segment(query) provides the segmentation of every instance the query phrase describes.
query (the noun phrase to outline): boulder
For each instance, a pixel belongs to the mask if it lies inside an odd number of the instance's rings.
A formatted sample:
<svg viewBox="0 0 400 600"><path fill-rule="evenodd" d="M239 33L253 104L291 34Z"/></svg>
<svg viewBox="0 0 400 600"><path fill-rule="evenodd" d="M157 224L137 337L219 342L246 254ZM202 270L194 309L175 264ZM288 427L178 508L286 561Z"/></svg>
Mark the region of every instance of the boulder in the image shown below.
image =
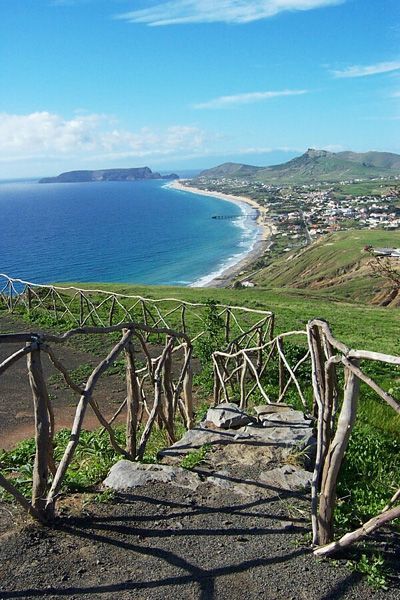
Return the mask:
<svg viewBox="0 0 400 600"><path fill-rule="evenodd" d="M214 407L209 409L205 419L206 425L216 427L220 429L236 429L245 426L252 422L252 419L235 404L231 403L222 403Z"/></svg>
<svg viewBox="0 0 400 600"><path fill-rule="evenodd" d="M107 477L104 481L104 485L118 491L126 491L141 486L154 483L167 483L179 487L194 490L202 483L198 475L185 469L175 466L156 464L144 464L133 462L126 460L121 460L112 467Z"/></svg>

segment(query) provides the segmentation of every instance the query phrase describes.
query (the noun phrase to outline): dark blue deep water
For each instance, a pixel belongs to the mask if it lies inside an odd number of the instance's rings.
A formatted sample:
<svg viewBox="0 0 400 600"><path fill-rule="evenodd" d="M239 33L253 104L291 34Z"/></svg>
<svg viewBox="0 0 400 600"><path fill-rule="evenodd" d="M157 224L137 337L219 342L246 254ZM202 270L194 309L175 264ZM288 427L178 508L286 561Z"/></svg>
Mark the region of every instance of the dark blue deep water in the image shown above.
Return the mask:
<svg viewBox="0 0 400 600"><path fill-rule="evenodd" d="M218 199L167 188L164 181L140 181L136 182L115 182L60 184L41 184L34 182L0 182L0 272L37 283L78 281L85 282L118 282L168 285L201 285L235 261L253 245L259 231L249 216L233 221L212 219L213 215L239 215L252 210Z"/></svg>

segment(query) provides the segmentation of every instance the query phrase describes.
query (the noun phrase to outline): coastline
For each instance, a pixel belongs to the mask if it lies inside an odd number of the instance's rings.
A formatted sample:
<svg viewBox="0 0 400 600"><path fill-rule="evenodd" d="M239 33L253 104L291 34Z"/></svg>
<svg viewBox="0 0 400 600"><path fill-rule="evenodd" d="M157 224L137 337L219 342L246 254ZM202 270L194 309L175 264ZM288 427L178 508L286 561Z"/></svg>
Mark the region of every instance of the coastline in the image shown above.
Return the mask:
<svg viewBox="0 0 400 600"><path fill-rule="evenodd" d="M167 184L167 187L178 190L205 196L210 196L239 205L245 204L258 211L257 224L259 228L259 235L252 248L236 262L225 269L219 274L202 285L197 284L190 287L211 287L220 288L227 287L244 271L248 270L255 261L264 254L271 244L271 237L274 231L274 225L267 218L268 209L260 205L253 199L243 196L237 196L220 192L214 192L200 189L193 186L188 186L181 183L182 180L175 180Z"/></svg>

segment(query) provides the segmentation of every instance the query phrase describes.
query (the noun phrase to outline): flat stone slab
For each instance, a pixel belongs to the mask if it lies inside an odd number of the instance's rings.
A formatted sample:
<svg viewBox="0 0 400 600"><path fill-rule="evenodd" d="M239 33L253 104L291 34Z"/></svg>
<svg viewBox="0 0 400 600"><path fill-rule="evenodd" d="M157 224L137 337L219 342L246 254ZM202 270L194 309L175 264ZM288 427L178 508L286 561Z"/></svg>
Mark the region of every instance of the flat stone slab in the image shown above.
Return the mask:
<svg viewBox="0 0 400 600"><path fill-rule="evenodd" d="M252 419L234 403L222 403L209 409L205 419L206 424L222 429L235 429L246 425L253 421Z"/></svg>
<svg viewBox="0 0 400 600"><path fill-rule="evenodd" d="M268 415L272 413L292 411L294 409L287 404L281 403L272 403L268 404L260 405L253 407L258 419L262 419L264 415Z"/></svg>
<svg viewBox="0 0 400 600"><path fill-rule="evenodd" d="M287 411L287 410L262 415L263 425L267 427L270 422L276 426L287 427L294 427L303 428L311 426L311 420L306 418L301 411L292 410Z"/></svg>
<svg viewBox="0 0 400 600"><path fill-rule="evenodd" d="M118 491L126 491L138 487L154 483L165 483L195 491L202 482L196 473L187 470L176 466L163 465L159 464L144 464L133 462L126 460L121 460L112 467L107 477L104 481L104 485Z"/></svg>
<svg viewBox="0 0 400 600"><path fill-rule="evenodd" d="M272 488L276 488L289 491L296 491L311 487L312 473L303 469L302 468L290 465L283 465L279 467L268 471L264 471L260 473L259 480Z"/></svg>
<svg viewBox="0 0 400 600"><path fill-rule="evenodd" d="M182 438L170 447L160 452L161 457L178 458L180 459L189 452L200 448L205 444L216 446L247 441L252 437L250 433L236 430L220 430L210 429L202 425L193 429L188 430Z"/></svg>
<svg viewBox="0 0 400 600"><path fill-rule="evenodd" d="M249 426L243 427L237 431L244 436L251 436L245 444L252 445L257 445L274 446L277 448L304 448L311 444L313 438L312 434L312 430L305 420L301 421L295 421L289 424L279 419L275 421L268 422L268 426L259 427Z"/></svg>

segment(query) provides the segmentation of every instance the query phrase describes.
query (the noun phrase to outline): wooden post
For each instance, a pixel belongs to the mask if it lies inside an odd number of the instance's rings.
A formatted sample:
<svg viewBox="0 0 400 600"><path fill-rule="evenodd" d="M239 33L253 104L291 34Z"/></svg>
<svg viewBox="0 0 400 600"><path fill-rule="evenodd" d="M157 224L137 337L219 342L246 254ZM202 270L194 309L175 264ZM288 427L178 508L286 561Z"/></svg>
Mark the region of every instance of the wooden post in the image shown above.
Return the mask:
<svg viewBox="0 0 400 600"><path fill-rule="evenodd" d="M58 314L56 300L56 294L53 288L51 292L53 307L53 311L54 311L56 323L58 324L59 320L58 319Z"/></svg>
<svg viewBox="0 0 400 600"><path fill-rule="evenodd" d="M27 288L27 294L28 310L28 314L31 314L32 306L32 292L30 287L28 285Z"/></svg>
<svg viewBox="0 0 400 600"><path fill-rule="evenodd" d="M142 299L141 301L142 313L143 321L146 326L148 325L147 315L145 303Z"/></svg>
<svg viewBox="0 0 400 600"><path fill-rule="evenodd" d="M230 335L230 322L231 312L229 308L227 308L226 311L225 331L225 342L228 343L229 343Z"/></svg>
<svg viewBox="0 0 400 600"><path fill-rule="evenodd" d="M170 444L175 443L176 439L174 429L174 397L172 383L172 370L171 339L167 338L166 342L169 349L165 356L165 358L162 370L162 384L164 395L164 401L161 406L161 410L164 422L166 426Z"/></svg>
<svg viewBox="0 0 400 600"><path fill-rule="evenodd" d="M115 296L112 297L112 302L109 314L109 326L112 326L113 317L115 308L116 300Z"/></svg>
<svg viewBox="0 0 400 600"><path fill-rule="evenodd" d="M126 449L133 461L136 456L138 416L140 401L140 393L136 373L133 344L130 340L125 348L126 364L127 403L126 443L127 441Z"/></svg>
<svg viewBox="0 0 400 600"><path fill-rule="evenodd" d="M215 358L214 366L213 364L214 378L214 386L213 390L214 406L216 406L220 403L221 384L220 380L218 367Z"/></svg>
<svg viewBox="0 0 400 600"><path fill-rule="evenodd" d="M186 324L185 317L186 307L183 303L181 309L181 324L183 333L186 333Z"/></svg>
<svg viewBox="0 0 400 600"><path fill-rule="evenodd" d="M263 364L263 351L262 347L263 343L263 335L262 326L260 326L257 330L257 344L259 348L258 352L257 353L257 366L256 364L257 373L260 374L262 370Z"/></svg>
<svg viewBox="0 0 400 600"><path fill-rule="evenodd" d="M48 410L49 399L42 368L40 349L38 347L30 352L27 357L27 362L30 385L32 392L34 408L35 426L35 433L36 451L33 472L32 495L32 505L41 515L45 513L46 498L48 479L48 463L50 448L50 426Z"/></svg>
<svg viewBox="0 0 400 600"><path fill-rule="evenodd" d="M185 362L189 359L189 363L184 377L183 384L183 395L185 407L186 414L187 414L188 421L185 426L189 429L192 427L194 414L193 411L193 396L192 391L193 373L189 353L191 353L191 348L185 347Z"/></svg>
<svg viewBox="0 0 400 600"><path fill-rule="evenodd" d="M317 439L317 443L315 463L311 485L311 510L312 532L312 542L315 546L319 541L318 506L318 493L320 486L321 474L324 464L322 458L324 442L323 437L323 421L324 399L321 388L320 382L320 378L323 374L320 362L321 357L319 351L320 346L315 342L319 339L320 333L319 328L310 321L307 326L307 334L311 360L312 368L313 404L313 413L317 418L317 429L316 433Z"/></svg>
<svg viewBox="0 0 400 600"><path fill-rule="evenodd" d="M80 310L79 325L82 326L84 321L84 309L83 298L83 294L84 293L80 292Z"/></svg>
<svg viewBox="0 0 400 600"><path fill-rule="evenodd" d="M247 406L246 397L246 380L247 364L246 360L243 360L242 369L241 367L240 374L240 403L239 407L241 410L245 410Z"/></svg>
<svg viewBox="0 0 400 600"><path fill-rule="evenodd" d="M359 378L347 368L345 370L345 386L343 404L339 417L336 432L327 452L322 475L318 520L319 544L323 545L327 544L333 540L333 515L336 498L336 488L337 480L345 451L346 451L356 415L357 404L359 393ZM358 366L358 360L351 359L352 363Z"/></svg>
<svg viewBox="0 0 400 600"><path fill-rule="evenodd" d="M270 341L273 339L274 335L275 317L274 314L271 314L269 320L269 337Z"/></svg>
<svg viewBox="0 0 400 600"><path fill-rule="evenodd" d="M286 384L286 375L285 366L281 356L278 353L279 371L279 397L283 396ZM282 350L283 351L284 349L283 344L283 340L281 340Z"/></svg>

